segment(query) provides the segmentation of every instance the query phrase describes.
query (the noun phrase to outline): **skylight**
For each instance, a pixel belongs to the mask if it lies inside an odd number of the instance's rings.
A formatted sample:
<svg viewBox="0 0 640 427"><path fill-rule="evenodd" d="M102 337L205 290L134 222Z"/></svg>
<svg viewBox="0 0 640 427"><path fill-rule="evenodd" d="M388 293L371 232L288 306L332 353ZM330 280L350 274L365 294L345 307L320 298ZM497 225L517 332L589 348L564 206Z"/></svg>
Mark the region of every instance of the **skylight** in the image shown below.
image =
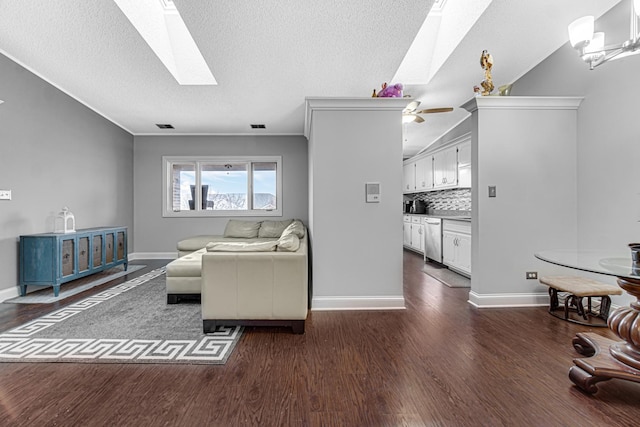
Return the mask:
<svg viewBox="0 0 640 427"><path fill-rule="evenodd" d="M431 9L397 71L392 81L401 82L405 84L425 85L429 82L467 34L487 8L493 0L476 0L472 2L460 0L435 0Z"/></svg>
<svg viewBox="0 0 640 427"><path fill-rule="evenodd" d="M216 81L172 0L113 0L118 6L180 85L217 85Z"/></svg>

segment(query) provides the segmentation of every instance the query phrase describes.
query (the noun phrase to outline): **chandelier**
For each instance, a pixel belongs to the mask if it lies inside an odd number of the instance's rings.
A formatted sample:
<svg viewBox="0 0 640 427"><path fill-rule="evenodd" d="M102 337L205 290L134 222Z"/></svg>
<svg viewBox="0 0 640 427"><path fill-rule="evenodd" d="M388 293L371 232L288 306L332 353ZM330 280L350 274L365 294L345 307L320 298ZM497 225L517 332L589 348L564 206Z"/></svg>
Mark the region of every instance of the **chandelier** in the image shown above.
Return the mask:
<svg viewBox="0 0 640 427"><path fill-rule="evenodd" d="M605 36L604 32L594 32L594 16L587 16L577 19L568 26L569 35L571 44L580 54L582 59L589 64L591 70L600 65L610 60L617 59L640 53L640 43L639 24L638 20L640 16L640 0L632 0L631 5L630 28L630 39L622 43L614 45L605 45Z"/></svg>

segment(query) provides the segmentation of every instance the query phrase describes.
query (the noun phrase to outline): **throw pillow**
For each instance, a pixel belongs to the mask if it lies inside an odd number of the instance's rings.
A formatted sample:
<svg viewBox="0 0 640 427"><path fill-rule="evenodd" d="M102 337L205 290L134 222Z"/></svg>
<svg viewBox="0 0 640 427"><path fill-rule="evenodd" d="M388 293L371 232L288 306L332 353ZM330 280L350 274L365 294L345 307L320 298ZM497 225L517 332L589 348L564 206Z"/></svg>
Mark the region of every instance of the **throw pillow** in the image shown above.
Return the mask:
<svg viewBox="0 0 640 427"><path fill-rule="evenodd" d="M303 238L305 234L305 228L301 221L299 220L294 220L282 233L281 237L283 237L290 234L294 234L299 238Z"/></svg>
<svg viewBox="0 0 640 427"><path fill-rule="evenodd" d="M278 240L278 250L294 252L297 251L300 245L300 241L298 237L294 234L289 234L282 237Z"/></svg>
<svg viewBox="0 0 640 427"><path fill-rule="evenodd" d="M261 222L251 221L229 220L225 228L224 237L249 238L257 238Z"/></svg>
<svg viewBox="0 0 640 427"><path fill-rule="evenodd" d="M294 220L290 219L289 220L279 221L274 221L266 220L262 222L259 230L258 237L263 238L279 238L283 232Z"/></svg>
<svg viewBox="0 0 640 427"><path fill-rule="evenodd" d="M213 252L219 251L224 252L266 252L275 250L278 243L279 242L275 241L257 242L211 242L206 245L206 251Z"/></svg>

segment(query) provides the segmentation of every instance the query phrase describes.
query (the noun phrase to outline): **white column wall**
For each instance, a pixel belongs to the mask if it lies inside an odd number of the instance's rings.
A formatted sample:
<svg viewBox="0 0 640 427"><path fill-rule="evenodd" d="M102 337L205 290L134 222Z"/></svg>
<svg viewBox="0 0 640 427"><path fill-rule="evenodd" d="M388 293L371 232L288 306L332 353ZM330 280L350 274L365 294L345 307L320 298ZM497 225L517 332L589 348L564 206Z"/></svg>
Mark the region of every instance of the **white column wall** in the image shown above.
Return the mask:
<svg viewBox="0 0 640 427"><path fill-rule="evenodd" d="M308 99L307 127L309 140L309 226L312 254L312 308L316 310L329 309L387 309L404 308L402 268L402 136L401 111L408 101L400 99L317 99ZM381 203L365 203L365 186L366 182L378 182L381 186Z"/></svg>
<svg viewBox="0 0 640 427"><path fill-rule="evenodd" d="M472 208L472 271L470 302L478 307L544 305L548 303L547 288L540 285L537 280L526 280L526 271L537 271L539 275L554 273L557 269L536 259L533 253L547 249L562 248L573 249L577 248L577 198L576 123L579 98L488 97L475 99L465 106L472 112L472 151L473 175ZM488 198L488 186L496 186L496 198Z"/></svg>

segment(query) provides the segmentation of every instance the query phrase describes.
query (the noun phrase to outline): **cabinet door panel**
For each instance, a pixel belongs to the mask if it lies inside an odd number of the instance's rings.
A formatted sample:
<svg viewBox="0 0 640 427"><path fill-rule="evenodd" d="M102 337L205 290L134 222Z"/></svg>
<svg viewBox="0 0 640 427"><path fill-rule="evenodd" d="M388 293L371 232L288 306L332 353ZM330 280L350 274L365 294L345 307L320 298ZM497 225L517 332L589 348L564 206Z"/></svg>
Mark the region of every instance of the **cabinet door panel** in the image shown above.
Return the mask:
<svg viewBox="0 0 640 427"><path fill-rule="evenodd" d="M458 235L457 247L458 251L457 254L458 256L456 261L459 268L467 273L471 274L471 236L463 234Z"/></svg>
<svg viewBox="0 0 640 427"><path fill-rule="evenodd" d="M423 250L423 236L422 229L424 227L420 224L411 223L412 230L411 233L411 246L415 249L421 251Z"/></svg>
<svg viewBox="0 0 640 427"><path fill-rule="evenodd" d="M84 272L89 270L89 261L90 257L89 244L89 236L84 236L79 238L78 239L78 272Z"/></svg>
<svg viewBox="0 0 640 427"><path fill-rule="evenodd" d="M61 242L62 248L62 256L61 260L62 266L62 275L63 277L75 274L74 273L75 267L74 253L75 249L75 243L74 239L66 239Z"/></svg>
<svg viewBox="0 0 640 427"><path fill-rule="evenodd" d="M119 261L124 259L125 255L125 243L126 245L125 237L125 233L123 232L118 232L117 235L117 260Z"/></svg>
<svg viewBox="0 0 640 427"><path fill-rule="evenodd" d="M434 188L452 187L457 185L457 147L452 147L434 154L433 158L434 184Z"/></svg>
<svg viewBox="0 0 640 427"><path fill-rule="evenodd" d="M411 163L403 166L403 192L408 193L415 192L415 163Z"/></svg>
<svg viewBox="0 0 640 427"><path fill-rule="evenodd" d="M97 235L93 237L93 247L92 251L93 257L93 266L94 268L98 267L102 265L103 245L103 235Z"/></svg>
<svg viewBox="0 0 640 427"><path fill-rule="evenodd" d="M413 224L405 222L404 224L403 222L403 242L405 246L411 246L411 236L412 238L411 229L411 225Z"/></svg>
<svg viewBox="0 0 640 427"><path fill-rule="evenodd" d="M114 262L114 234L112 233L107 233L106 236L105 250L106 258L106 264L109 264Z"/></svg>
<svg viewBox="0 0 640 427"><path fill-rule="evenodd" d="M432 156L420 159L416 163L416 186L418 190L424 191L432 189L433 185L433 171Z"/></svg>
<svg viewBox="0 0 640 427"><path fill-rule="evenodd" d="M459 144L458 149L458 187L465 188L469 188L472 186L472 182L471 151L471 143L469 142Z"/></svg>
<svg viewBox="0 0 640 427"><path fill-rule="evenodd" d="M457 185L457 147L447 150L446 149L445 170L445 184L448 186Z"/></svg>
<svg viewBox="0 0 640 427"><path fill-rule="evenodd" d="M456 234L444 230L443 235L443 263L447 265L455 265L455 260L456 251L455 242Z"/></svg>

